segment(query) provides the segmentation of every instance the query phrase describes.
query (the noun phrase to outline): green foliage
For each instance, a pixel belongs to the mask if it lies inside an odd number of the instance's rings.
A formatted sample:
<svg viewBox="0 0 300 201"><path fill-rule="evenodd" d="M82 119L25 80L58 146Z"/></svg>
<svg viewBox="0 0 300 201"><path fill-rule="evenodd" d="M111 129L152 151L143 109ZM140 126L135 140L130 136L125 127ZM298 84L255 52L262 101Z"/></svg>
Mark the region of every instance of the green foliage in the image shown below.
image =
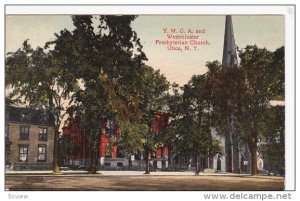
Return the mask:
<svg viewBox="0 0 300 201"><path fill-rule="evenodd" d="M69 159L68 158L71 154L76 153L78 149L79 148L75 146L75 145L71 143L71 138L68 136L62 136L60 139L59 144L60 142L60 157L65 159Z"/></svg>
<svg viewBox="0 0 300 201"><path fill-rule="evenodd" d="M8 95L11 99L23 104L28 104L30 107L44 109L49 111L54 115L56 122L56 128L58 129L68 107L62 103L67 102L71 103L70 97L70 93L79 87L71 74L65 74L61 76L62 72L60 68L55 65L55 60L53 57L52 51L47 52L39 47L35 50L32 50L27 40L23 43L23 47L14 53L9 53L6 59L6 86L10 87L14 90Z"/></svg>
<svg viewBox="0 0 300 201"><path fill-rule="evenodd" d="M276 99L274 98L284 99L284 48L282 47L273 52L253 46L248 46L239 53L240 59L240 66L236 66L229 68L224 68L220 71L213 71L213 67L209 68L211 74L218 78L213 80L214 84L212 100L213 98L213 113L214 125L220 133L224 134L230 132L230 129L234 128L239 138L247 142L252 153L252 164L256 164L256 155L257 143L263 136L264 129L263 125L266 120L265 114L271 106L270 101Z"/></svg>
<svg viewBox="0 0 300 201"><path fill-rule="evenodd" d="M29 107L50 112L54 115L55 122L54 149L53 156L53 172L58 174L59 170L58 162L59 134L59 129L66 114L67 109L72 103L71 94L79 88L77 81L74 75L71 71L65 71L58 63L52 51L46 51L42 48L39 47L34 50L32 49L27 40L25 40L22 47L14 53L8 53L6 60L6 83L6 87L12 89L11 93L7 96L14 102L25 104Z"/></svg>
<svg viewBox="0 0 300 201"><path fill-rule="evenodd" d="M138 125L149 125L150 118L152 121L154 111L158 111L161 100L162 93L168 89L168 84L164 76L159 71L155 71L143 63L147 58L142 50L142 46L138 37L131 27L131 23L137 16L113 16L109 15L101 16L72 16L73 23L75 27L74 31L63 30L57 35L55 40L46 44L49 46L54 45L53 54L59 66L63 68L65 72L72 72L77 81L81 83L81 89L75 90L72 97L75 103L68 111L71 116L76 115L79 119L81 129L83 130L90 143L90 147L98 147L99 137L107 120L113 120L115 124L121 126L122 135L118 142L122 148L125 155L128 155L141 149L139 142L132 143L132 139L147 139L140 136L145 129Z"/></svg>
<svg viewBox="0 0 300 201"><path fill-rule="evenodd" d="M149 131L148 132L149 127L145 124L132 123L126 122L122 122L121 126L120 124L121 135L117 138L116 143L118 144L118 148L122 154L123 155L127 158L130 158L131 155L140 153L144 150L145 140L147 136L145 136Z"/></svg>
<svg viewBox="0 0 300 201"><path fill-rule="evenodd" d="M260 145L260 152L264 160L264 167L270 171L277 171L281 173L279 174L284 174L285 164L285 124L284 126L285 118L285 106L277 106L268 109L264 115L265 121L261 122L262 132L262 142Z"/></svg>
<svg viewBox="0 0 300 201"><path fill-rule="evenodd" d="M284 72L281 70L284 69L283 60L284 62L283 48L280 48L273 53L265 49L261 49L256 46L247 46L244 50L240 52L240 67L235 67L223 69L217 73L210 71L213 74L219 78L214 81L215 86L213 89L213 101L216 126L219 130L225 132L227 125L227 117L233 118L232 120L241 135L240 137L248 141L257 140L260 132L259 123L264 120L263 114L268 109L270 100L277 97L284 97L284 79Z"/></svg>
<svg viewBox="0 0 300 201"><path fill-rule="evenodd" d="M211 89L208 74L203 75L193 76L189 83L182 88L183 92L181 95L175 84L174 86L174 95L170 97L170 115L172 116L172 120L169 126L169 140L171 140L177 152L193 155L213 156L217 154L221 154L221 149L220 142L212 137L211 132Z"/></svg>
<svg viewBox="0 0 300 201"><path fill-rule="evenodd" d="M14 89L11 97L16 96L19 101L23 98L33 107L45 107L56 115L57 130L66 111L72 116L76 114L80 120L80 126L84 131L91 144L92 149L98 147L98 137L102 132L103 124L109 119L114 119L116 123L129 122L141 122L148 121L150 116L147 112L153 111L158 108L154 103L160 96L161 91L169 88L164 76L160 75L159 71L155 71L150 67L146 66L142 63L147 59L144 53L139 39L131 27L131 23L137 16L102 16L96 17L86 15L82 16L72 16L75 29L71 31L65 29L54 35L56 40L46 43L47 53L41 47L33 51L27 41L24 42L23 47L14 53L10 53L6 60L6 85L10 85ZM64 99L70 99L67 103L63 106ZM49 50L51 46L54 50Z"/></svg>

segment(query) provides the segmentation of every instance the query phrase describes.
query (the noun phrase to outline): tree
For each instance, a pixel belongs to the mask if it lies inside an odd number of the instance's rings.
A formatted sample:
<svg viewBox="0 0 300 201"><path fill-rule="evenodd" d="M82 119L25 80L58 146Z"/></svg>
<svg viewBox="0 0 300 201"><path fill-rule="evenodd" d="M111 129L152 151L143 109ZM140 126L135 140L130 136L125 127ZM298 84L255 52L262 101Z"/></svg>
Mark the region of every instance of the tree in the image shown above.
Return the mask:
<svg viewBox="0 0 300 201"><path fill-rule="evenodd" d="M176 151L194 156L196 167L195 175L199 175L200 171L200 162L199 160L200 156L214 156L217 154L222 154L219 141L213 138L211 134L211 92L210 85L208 81L208 74L193 76L191 80L183 88L183 93L181 96L175 85L175 92L171 99L170 109L173 119L170 125L170 129L169 133L174 144Z"/></svg>
<svg viewBox="0 0 300 201"><path fill-rule="evenodd" d="M76 99L77 105L71 109L76 112L76 116L79 120L79 126L83 132L84 135L87 140L89 146L90 160L90 164L89 173L96 174L97 168L99 148L101 136L104 132L105 126L107 121L111 119L113 115L111 106L106 102L107 98L104 87L96 81L97 82L85 82L86 90L81 90L76 93Z"/></svg>
<svg viewBox="0 0 300 201"><path fill-rule="evenodd" d="M217 123L220 130L229 130L228 125L232 126L235 130L235 132L240 139L248 143L251 154L251 174L254 175L258 174L257 165L257 153L258 149L257 144L262 135L264 115L270 106L270 101L277 97L284 97L284 76L282 75L284 67L284 48L278 48L275 52L271 52L266 49L261 49L256 46L247 46L244 50L240 51L240 67L235 67L223 69L219 74L219 78L216 83L213 111L221 120ZM224 121L233 122L228 124Z"/></svg>
<svg viewBox="0 0 300 201"><path fill-rule="evenodd" d="M148 126L144 124L133 123L127 122L123 122L120 126L121 131L121 135L116 139L116 143L118 144L118 148L124 157L129 159L129 163L130 169L132 165L131 156L131 155L136 154L138 154L144 150L144 145L143 147L145 137L145 133L149 132L148 131Z"/></svg>
<svg viewBox="0 0 300 201"><path fill-rule="evenodd" d="M140 74L141 78L140 90L143 98L140 106L141 116L141 122L145 125L147 125L147 132L144 133L143 140L143 144L146 155L146 169L145 174L150 174L150 163L149 158L152 154L151 153L155 152L157 147L162 141L162 133L157 135L153 131L152 124L155 116L157 112L162 111L167 104L167 94L169 87L169 83L164 75L160 74L160 70L155 70L148 66L144 66L144 71Z"/></svg>
<svg viewBox="0 0 300 201"><path fill-rule="evenodd" d="M169 88L169 84L164 75L161 74L159 70L154 70L151 66L143 65L141 69L137 73L138 77L134 80L136 83L138 95L141 99L133 115L133 117L120 121L121 135L117 141L124 154L128 157L132 154L139 152L141 149L145 151L146 167L145 173L148 174L150 173L150 162L149 158L156 150L158 144L161 144L162 140L160 135L155 135L152 128L152 124L155 116L157 112L161 111L166 105L167 95L167 91Z"/></svg>
<svg viewBox="0 0 300 201"><path fill-rule="evenodd" d="M285 106L276 106L268 108L264 115L265 121L261 122L262 126L262 138L260 146L259 146L262 157L264 160L264 167L269 170L269 175L271 171L279 172L283 176L285 169L284 165L285 161L285 124L284 126L285 118Z"/></svg>
<svg viewBox="0 0 300 201"><path fill-rule="evenodd" d="M71 143L71 138L68 136L61 136L61 137L59 141L60 160L62 163L63 165L67 160L68 162L70 158L69 158L71 154L76 153L76 152L78 149L78 147L77 147Z"/></svg>
<svg viewBox="0 0 300 201"><path fill-rule="evenodd" d="M260 49L256 46L247 46L244 51L240 52L241 63L240 64L245 73L245 88L242 100L239 106L239 124L243 126L242 132L247 139L249 147L251 151L251 157L252 175L257 174L257 161L256 157L257 149L257 143L262 131L261 124L264 120L263 115L270 105L270 100L279 95L278 92L280 93L284 92L284 88L282 88L282 83L279 78L282 78L282 68L284 68L284 54L280 53L281 57L276 57L279 50L275 51L276 59L281 60L281 65L278 62L274 63L274 53L270 52L265 49ZM281 85L279 89L273 86L278 86L277 82ZM281 69L274 72L273 69ZM280 75L277 73L281 71ZM282 53L283 48L281 48ZM280 65L280 67L276 66Z"/></svg>
<svg viewBox="0 0 300 201"><path fill-rule="evenodd" d="M209 73L211 76L210 82L212 87L212 126L216 128L218 133L225 136L225 141L226 167L226 171L238 173L239 171L239 144L241 144L241 137L238 132L236 122L236 118L239 113L237 109L238 104L244 91L245 79L244 80L242 69L236 66L229 68L222 68L218 62L216 63L208 63L209 67Z"/></svg>
<svg viewBox="0 0 300 201"><path fill-rule="evenodd" d="M53 173L56 174L60 173L59 166L59 136L60 132L59 129L66 114L66 111L73 101L70 98L71 92L75 90L79 87L73 75L73 74L66 73L63 69L58 66L53 56L53 52L51 51L46 52L44 49L39 47L35 50L32 49L27 40L25 40L22 47L13 53L8 53L6 60L6 86L11 88L12 90L9 95L12 100L18 103L23 104L35 109L38 108L52 113L55 119L54 151L53 156Z"/></svg>
<svg viewBox="0 0 300 201"><path fill-rule="evenodd" d="M81 82L82 88L74 93L73 98L76 102L76 106L69 110L70 114L75 114L79 117L81 126L87 133L87 137L93 145L89 146L98 149L97 143L97 139L102 132L102 128L107 120L114 119L115 123L119 125L126 125L127 122L137 125L136 123L143 123L149 107L149 103L155 98L152 96L158 96L161 89L159 82L161 78L165 78L151 68L144 65L143 61L147 59L143 51L138 37L131 27L131 23L137 16L111 16L105 15L98 18L91 16L72 16L73 23L75 27L74 31L62 30L60 34L56 34L56 39L47 45L55 44L54 55L59 64L65 69L73 73L77 80ZM99 21L99 25L93 23L93 18ZM95 168L95 159L93 159L93 167ZM99 30L97 33L96 29L96 25Z"/></svg>

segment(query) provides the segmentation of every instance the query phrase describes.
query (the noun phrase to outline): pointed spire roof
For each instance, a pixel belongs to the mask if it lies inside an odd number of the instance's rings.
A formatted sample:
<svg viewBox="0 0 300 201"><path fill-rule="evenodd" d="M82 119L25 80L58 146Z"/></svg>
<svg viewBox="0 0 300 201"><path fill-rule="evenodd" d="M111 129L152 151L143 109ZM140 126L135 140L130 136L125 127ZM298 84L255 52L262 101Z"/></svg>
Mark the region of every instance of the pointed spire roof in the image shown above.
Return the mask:
<svg viewBox="0 0 300 201"><path fill-rule="evenodd" d="M229 67L231 67L237 64L237 55L235 42L233 28L231 15L226 15L225 32L224 36L224 40L223 55L222 64L224 68Z"/></svg>

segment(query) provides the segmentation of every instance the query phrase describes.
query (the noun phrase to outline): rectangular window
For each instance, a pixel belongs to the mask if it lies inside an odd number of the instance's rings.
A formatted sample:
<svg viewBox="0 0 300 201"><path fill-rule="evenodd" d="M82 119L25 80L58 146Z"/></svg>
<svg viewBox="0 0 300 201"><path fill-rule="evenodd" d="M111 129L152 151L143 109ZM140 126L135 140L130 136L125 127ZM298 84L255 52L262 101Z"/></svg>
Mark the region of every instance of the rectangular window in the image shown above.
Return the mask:
<svg viewBox="0 0 300 201"><path fill-rule="evenodd" d="M28 113L27 112L23 112L21 115L21 122L25 122L28 123L29 121L29 117L30 117Z"/></svg>
<svg viewBox="0 0 300 201"><path fill-rule="evenodd" d="M111 158L111 147L109 143L107 143L106 146L106 150L105 157L110 158Z"/></svg>
<svg viewBox="0 0 300 201"><path fill-rule="evenodd" d="M39 140L42 141L47 141L47 128L40 128L39 135Z"/></svg>
<svg viewBox="0 0 300 201"><path fill-rule="evenodd" d="M19 145L19 160L22 162L28 161L28 145Z"/></svg>
<svg viewBox="0 0 300 201"><path fill-rule="evenodd" d="M46 145L38 145L38 161L46 161Z"/></svg>
<svg viewBox="0 0 300 201"><path fill-rule="evenodd" d="M5 130L5 137L8 138L9 138L9 125L6 125Z"/></svg>
<svg viewBox="0 0 300 201"><path fill-rule="evenodd" d="M21 126L20 129L20 140L29 140L29 126Z"/></svg>
<svg viewBox="0 0 300 201"><path fill-rule="evenodd" d="M112 138L112 137L114 133L114 124L112 120L108 120L107 123L106 130L107 138Z"/></svg>

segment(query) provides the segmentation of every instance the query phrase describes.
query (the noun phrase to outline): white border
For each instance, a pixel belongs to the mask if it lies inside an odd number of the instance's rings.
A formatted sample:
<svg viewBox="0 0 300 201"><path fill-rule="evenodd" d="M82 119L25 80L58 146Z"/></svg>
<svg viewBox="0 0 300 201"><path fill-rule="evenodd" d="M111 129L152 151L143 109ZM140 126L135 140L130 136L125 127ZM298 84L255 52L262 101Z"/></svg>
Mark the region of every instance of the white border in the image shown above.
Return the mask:
<svg viewBox="0 0 300 201"><path fill-rule="evenodd" d="M249 5L241 6L220 6L190 5L173 5L175 6L163 5L156 6L150 5L145 6L143 5L120 6L102 5L54 5L42 6L38 5L34 6L26 6L18 5L20 6L7 5L6 10L6 14L152 14L150 15L158 14L167 14L206 15L214 15L218 14L222 15L227 14L233 14L249 15L254 14L263 15L270 14L289 15L293 14L293 6L266 6L268 5L254 6Z"/></svg>
<svg viewBox="0 0 300 201"><path fill-rule="evenodd" d="M293 6L268 6L264 5L258 6L247 5L239 6L202 6L194 6L196 5L188 6L179 5L173 6L152 6L137 5L133 6L116 6L82 5L72 6L74 5L51 5L45 6L29 5L25 6L19 5L15 6L11 5L6 6L5 14L147 14L151 15L158 14L164 14L209 15L222 15L226 14L253 15L251 14L261 15L272 14L285 15L285 32L286 62L286 69L285 73L286 83L286 179L285 186L286 190L294 190L295 188L295 146L295 121L294 117L295 105L295 53L294 49L295 39L295 29L294 25L295 21L295 11ZM66 193L56 192L51 199L52 200ZM79 197L83 199L88 195L85 193L81 193ZM178 197L179 198L185 199L186 196L185 192ZM1 119L1 127L4 131L3 119ZM33 196L35 201L41 199L41 198ZM4 84L2 80L0 88L4 88ZM139 195L142 201L145 195ZM4 105L4 101L0 100L1 106ZM1 21L3 25L5 20L1 18ZM43 197L42 200L48 200L48 198ZM3 166L1 166L1 172L3 172ZM1 50L2 55L4 55L2 48ZM1 148L3 148L3 143L1 143ZM2 155L0 160L4 160ZM2 182L0 188L4 186ZM156 197L155 199L160 199Z"/></svg>

